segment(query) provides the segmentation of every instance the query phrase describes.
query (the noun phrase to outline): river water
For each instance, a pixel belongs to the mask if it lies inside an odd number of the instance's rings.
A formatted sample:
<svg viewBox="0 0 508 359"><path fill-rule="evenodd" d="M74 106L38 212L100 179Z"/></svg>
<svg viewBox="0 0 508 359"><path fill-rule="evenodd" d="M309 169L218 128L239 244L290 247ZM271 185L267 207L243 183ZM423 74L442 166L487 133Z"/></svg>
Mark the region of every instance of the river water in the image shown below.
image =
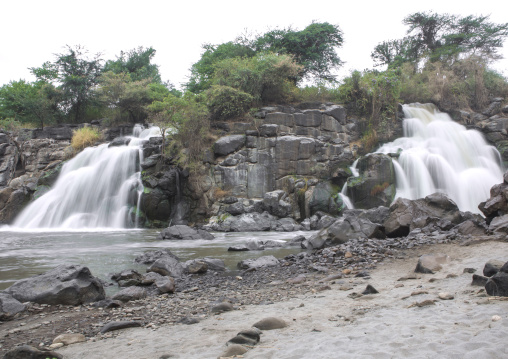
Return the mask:
<svg viewBox="0 0 508 359"><path fill-rule="evenodd" d="M230 270L229 274L235 274L236 265L240 260L272 254L278 258L301 251L299 247L290 247L244 252L228 252L227 247L234 245L240 245L251 239L287 241L298 235L308 236L315 232L246 232L214 233L216 240L172 241L156 239L160 230L141 229L137 230L69 231L12 231L7 228L0 229L0 290L7 288L17 280L40 274L61 264L68 263L83 265L89 267L93 275L109 281L109 274L126 269L135 269L144 274L147 266L136 264L133 259L146 251L168 248L183 261L196 258L210 257L223 259Z"/></svg>

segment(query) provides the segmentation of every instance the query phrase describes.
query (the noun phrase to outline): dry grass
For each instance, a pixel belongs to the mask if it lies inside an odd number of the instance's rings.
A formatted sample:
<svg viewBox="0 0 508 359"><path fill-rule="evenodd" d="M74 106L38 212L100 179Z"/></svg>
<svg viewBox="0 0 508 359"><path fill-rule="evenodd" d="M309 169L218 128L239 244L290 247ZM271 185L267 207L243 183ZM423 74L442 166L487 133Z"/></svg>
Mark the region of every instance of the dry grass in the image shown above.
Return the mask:
<svg viewBox="0 0 508 359"><path fill-rule="evenodd" d="M230 195L230 191L222 189L218 187L215 187L213 191L213 195L216 200L218 200Z"/></svg>
<svg viewBox="0 0 508 359"><path fill-rule="evenodd" d="M87 147L95 144L101 137L97 129L90 127L84 127L77 130L73 131L73 136L71 140L71 144L72 148L76 151L80 151Z"/></svg>

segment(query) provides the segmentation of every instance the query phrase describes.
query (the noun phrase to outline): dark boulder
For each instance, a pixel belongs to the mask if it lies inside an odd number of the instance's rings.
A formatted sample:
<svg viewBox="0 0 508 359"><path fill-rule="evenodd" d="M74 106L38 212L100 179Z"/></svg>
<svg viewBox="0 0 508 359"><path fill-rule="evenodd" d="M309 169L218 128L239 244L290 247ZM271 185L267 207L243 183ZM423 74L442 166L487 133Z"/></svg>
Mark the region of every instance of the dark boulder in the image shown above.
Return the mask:
<svg viewBox="0 0 508 359"><path fill-rule="evenodd" d="M127 146L130 142L132 138L128 137L118 137L109 143L108 147L114 147L123 146Z"/></svg>
<svg viewBox="0 0 508 359"><path fill-rule="evenodd" d="M214 154L218 157L227 155L238 150L245 145L246 137L243 135L232 135L223 137L216 141L213 147L214 151Z"/></svg>
<svg viewBox="0 0 508 359"><path fill-rule="evenodd" d="M23 303L29 301L44 304L52 304L77 305L101 300L105 298L105 294L103 286L99 279L92 276L89 269L84 266L64 264L40 275L18 281L4 291Z"/></svg>
<svg viewBox="0 0 508 359"><path fill-rule="evenodd" d="M483 275L487 277L491 277L500 271L504 264L504 262L498 260L492 259L494 260L489 260L485 265L483 271Z"/></svg>
<svg viewBox="0 0 508 359"><path fill-rule="evenodd" d="M197 240L201 239L208 240L213 240L215 237L210 233L206 231L202 230L197 230L185 225L176 225L163 229L159 235L159 238L165 240Z"/></svg>
<svg viewBox="0 0 508 359"><path fill-rule="evenodd" d="M112 331L129 328L138 327L142 327L143 323L139 321L117 321L113 322L110 322L105 325L101 328L101 333L103 334Z"/></svg>
<svg viewBox="0 0 508 359"><path fill-rule="evenodd" d="M64 357L60 354L53 351L45 350L40 350L34 347L26 345L22 345L11 350L6 353L3 357L3 359L49 359L47 358L56 359L63 359Z"/></svg>
<svg viewBox="0 0 508 359"><path fill-rule="evenodd" d="M135 286L140 284L142 280L142 275L138 272L136 270L128 269L128 270L121 271L123 272L113 274L111 277L114 281L118 282L118 285L121 287Z"/></svg>
<svg viewBox="0 0 508 359"><path fill-rule="evenodd" d="M183 266L176 258L167 256L160 258L147 268L147 272L155 272L160 274L164 276L170 276L175 278L179 278L183 276L184 270Z"/></svg>
<svg viewBox="0 0 508 359"><path fill-rule="evenodd" d="M6 321L11 319L18 313L23 312L26 308L26 306L17 300L9 294L0 291L0 321Z"/></svg>
<svg viewBox="0 0 508 359"><path fill-rule="evenodd" d="M493 276L489 279L485 285L485 289L488 294L494 296L508 296L508 273L504 272L498 272Z"/></svg>

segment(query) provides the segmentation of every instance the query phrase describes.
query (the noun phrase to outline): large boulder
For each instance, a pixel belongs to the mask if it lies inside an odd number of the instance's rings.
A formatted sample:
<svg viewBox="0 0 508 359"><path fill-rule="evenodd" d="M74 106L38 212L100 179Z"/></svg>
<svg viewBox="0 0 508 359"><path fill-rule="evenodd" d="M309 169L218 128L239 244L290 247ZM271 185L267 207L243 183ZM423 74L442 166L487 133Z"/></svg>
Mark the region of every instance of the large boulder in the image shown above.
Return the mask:
<svg viewBox="0 0 508 359"><path fill-rule="evenodd" d="M4 321L12 319L12 317L26 309L26 306L17 300L8 293L0 292L0 321Z"/></svg>
<svg viewBox="0 0 508 359"><path fill-rule="evenodd" d="M458 208L456 204L449 197L442 193L434 193L422 199L410 200L402 198L398 198L390 207L390 213L384 223L385 230L387 237L398 237L405 236L414 229L423 227L429 224L430 219L444 220L448 221L455 225L460 223L465 220L463 213Z"/></svg>
<svg viewBox="0 0 508 359"><path fill-rule="evenodd" d="M51 304L78 305L92 302L104 299L105 295L104 289L99 279L93 276L88 268L78 265L63 264L51 270L40 275L15 282L15 283L4 291L22 303L29 301L44 304Z"/></svg>
<svg viewBox="0 0 508 359"><path fill-rule="evenodd" d="M266 211L273 215L281 218L286 217L290 214L292 210L290 204L284 200L288 195L282 190L278 190L274 191L265 193L263 200L263 206Z"/></svg>
<svg viewBox="0 0 508 359"><path fill-rule="evenodd" d="M494 296L508 296L508 273L506 272L500 271L491 277L490 277L485 285L485 289L488 294Z"/></svg>
<svg viewBox="0 0 508 359"><path fill-rule="evenodd" d="M258 269L266 267L277 266L280 264L279 260L273 256L263 256L256 259L247 259L239 262L237 265L238 268L247 270L251 269Z"/></svg>
<svg viewBox="0 0 508 359"><path fill-rule="evenodd" d="M164 276L168 276L176 278L182 277L184 273L184 268L182 264L174 257L169 256L165 256L158 259L151 265L147 268L147 272L155 272L160 274Z"/></svg>
<svg viewBox="0 0 508 359"><path fill-rule="evenodd" d="M163 229L159 235L159 239L170 240L200 240L198 239L212 240L215 238L212 234L206 231L202 230L197 230L190 227L186 225L176 225Z"/></svg>
<svg viewBox="0 0 508 359"><path fill-rule="evenodd" d="M214 231L227 232L243 232L268 231L277 225L276 224L277 218L267 212L261 213L245 213L239 216L229 216L221 220L217 220L209 224L207 227Z"/></svg>
<svg viewBox="0 0 508 359"><path fill-rule="evenodd" d="M232 135L223 137L216 141L213 147L214 153L217 157L225 156L238 150L245 145L246 137L243 135Z"/></svg>
<svg viewBox="0 0 508 359"><path fill-rule="evenodd" d="M347 185L347 193L353 202L356 208L366 209L381 206L389 206L393 200L396 191L395 182L395 173L391 157L387 155L378 153L372 153L360 158L357 167L359 172L359 176L349 178Z"/></svg>
<svg viewBox="0 0 508 359"><path fill-rule="evenodd" d="M503 177L503 183L497 184L493 186L490 190L490 197L487 201L480 203L478 207L482 212L485 215L487 224L489 224L495 217L502 216L508 214L508 172L506 172Z"/></svg>
<svg viewBox="0 0 508 359"><path fill-rule="evenodd" d="M340 189L328 182L319 182L316 186L312 188L308 204L311 216L318 212L322 212L327 213L334 216L339 216L346 207L340 195Z"/></svg>

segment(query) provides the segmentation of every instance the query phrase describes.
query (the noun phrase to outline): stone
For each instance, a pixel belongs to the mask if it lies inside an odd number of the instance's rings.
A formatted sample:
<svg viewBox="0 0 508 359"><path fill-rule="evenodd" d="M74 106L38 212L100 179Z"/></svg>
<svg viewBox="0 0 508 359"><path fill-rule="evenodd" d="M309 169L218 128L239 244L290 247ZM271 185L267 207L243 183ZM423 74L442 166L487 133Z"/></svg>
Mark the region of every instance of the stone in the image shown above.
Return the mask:
<svg viewBox="0 0 508 359"><path fill-rule="evenodd" d="M490 277L485 285L485 289L488 295L495 296L508 296L508 273L504 272L499 272L494 275Z"/></svg>
<svg viewBox="0 0 508 359"><path fill-rule="evenodd" d="M23 312L26 308L26 306L17 300L9 294L4 292L0 292L0 321L5 321L10 320L17 314Z"/></svg>
<svg viewBox="0 0 508 359"><path fill-rule="evenodd" d="M473 274L472 279L472 281L471 285L474 286L479 286L484 287L489 279L488 277L480 276L482 275Z"/></svg>
<svg viewBox="0 0 508 359"><path fill-rule="evenodd" d="M240 261L237 265L238 268L247 270L251 269L258 269L266 267L276 266L280 265L279 260L273 256L263 256L256 259L248 259Z"/></svg>
<svg viewBox="0 0 508 359"><path fill-rule="evenodd" d="M146 264L151 264L155 262L157 260L163 257L172 257L176 259L179 259L168 249L162 249L164 250L149 251L137 256L134 261L137 263Z"/></svg>
<svg viewBox="0 0 508 359"><path fill-rule="evenodd" d="M243 135L232 135L226 136L221 138L215 142L213 146L214 154L218 157L225 156L238 150L243 147L246 141L246 137Z"/></svg>
<svg viewBox="0 0 508 359"><path fill-rule="evenodd" d="M123 306L123 302L122 302L118 300L113 300L109 298L102 300L93 303L92 306L96 308L105 308L109 309L114 308L118 308Z"/></svg>
<svg viewBox="0 0 508 359"><path fill-rule="evenodd" d="M201 321L198 318L194 317L189 317L187 316L183 318L179 321L179 323L187 325L190 325L199 323Z"/></svg>
<svg viewBox="0 0 508 359"><path fill-rule="evenodd" d="M133 287L128 287L116 293L112 298L114 300L119 300L123 302L127 302L132 300L136 300L144 298L148 295L145 289L141 287L135 286L131 286Z"/></svg>
<svg viewBox="0 0 508 359"><path fill-rule="evenodd" d="M186 225L176 225L164 229L159 235L160 239L169 240L196 240L200 239L211 240L215 238L212 234L206 231L202 230L196 230Z"/></svg>
<svg viewBox="0 0 508 359"><path fill-rule="evenodd" d="M306 237L302 235L297 235L299 236L294 237L289 241L288 245L291 246L295 246L300 247L302 242L304 242L306 239Z"/></svg>
<svg viewBox="0 0 508 359"><path fill-rule="evenodd" d="M163 277L155 281L155 285L158 290L159 294L170 293L174 293L175 291L175 281L172 277L163 276Z"/></svg>
<svg viewBox="0 0 508 359"><path fill-rule="evenodd" d="M112 331L123 329L136 327L140 327L142 326L142 322L138 321L113 321L115 322L110 322L105 325L102 327L100 332L103 334Z"/></svg>
<svg viewBox="0 0 508 359"><path fill-rule="evenodd" d="M86 337L82 334L78 333L67 333L59 335L53 340L53 344L61 343L64 345L69 345L86 341Z"/></svg>
<svg viewBox="0 0 508 359"><path fill-rule="evenodd" d="M427 255L422 255L419 259L416 267L414 272L421 273L427 273L431 274L442 269L442 265L450 261L450 256L443 254L429 254Z"/></svg>
<svg viewBox="0 0 508 359"><path fill-rule="evenodd" d="M234 309L233 305L231 303L227 302L223 302L212 306L211 311L213 313L220 313L228 311L233 311Z"/></svg>
<svg viewBox="0 0 508 359"><path fill-rule="evenodd" d="M4 291L21 302L34 302L42 304L52 304L77 305L84 304L104 299L105 295L104 289L102 284L98 278L92 276L89 269L85 267L77 265L63 264L43 274L18 281Z"/></svg>
<svg viewBox="0 0 508 359"><path fill-rule="evenodd" d="M504 262L497 260L493 259L486 262L486 263L483 270L483 275L486 277L491 277L500 271L500 270L503 266L505 262Z"/></svg>
<svg viewBox="0 0 508 359"><path fill-rule="evenodd" d="M160 274L164 276L169 276L175 278L179 278L183 276L184 272L184 267L176 258L167 256L158 259L151 265L147 268L147 272L155 272Z"/></svg>
<svg viewBox="0 0 508 359"><path fill-rule="evenodd" d="M64 357L60 354L52 351L44 350L40 350L34 347L26 345L22 345L11 350L6 353L3 357L3 359L49 359L47 358L56 359L63 359Z"/></svg>
<svg viewBox="0 0 508 359"><path fill-rule="evenodd" d="M133 286L141 284L142 279L142 275L138 272L135 270L129 269L123 271L119 273L113 274L111 278L117 282L120 287L124 287Z"/></svg>
<svg viewBox="0 0 508 359"><path fill-rule="evenodd" d="M226 267L225 263L222 259L212 258L205 257L197 260L204 262L208 265L208 270L217 271L217 272L222 271L226 271Z"/></svg>
<svg viewBox="0 0 508 359"><path fill-rule="evenodd" d="M108 146L109 147L127 146L130 142L131 141L131 137L118 137L114 139L110 142Z"/></svg>
<svg viewBox="0 0 508 359"><path fill-rule="evenodd" d="M371 294L375 294L379 293L373 286L369 284L370 285L367 285L366 289L361 293L364 295Z"/></svg>
<svg viewBox="0 0 508 359"><path fill-rule="evenodd" d="M191 260L186 262L185 263L185 267L186 271L190 274L202 274L207 272L208 270L208 264L205 262L198 260Z"/></svg>
<svg viewBox="0 0 508 359"><path fill-rule="evenodd" d="M493 233L501 233L508 234L508 214L507 214L493 218L489 225L489 231Z"/></svg>
<svg viewBox="0 0 508 359"><path fill-rule="evenodd" d="M228 358L233 357L240 356L244 354L248 351L248 349L242 345L238 344L230 344L232 345L228 345L228 346L224 351L218 358L218 359L223 358Z"/></svg>
<svg viewBox="0 0 508 359"><path fill-rule="evenodd" d="M454 295L451 294L446 292L440 292L438 295L439 299L444 300L452 300L454 299Z"/></svg>
<svg viewBox="0 0 508 359"><path fill-rule="evenodd" d="M249 330L244 330L240 332L233 338L228 341L228 345L229 343L236 344L242 344L252 346L257 344L260 340L260 336L259 332L253 329L247 329Z"/></svg>
<svg viewBox="0 0 508 359"><path fill-rule="evenodd" d="M253 327L257 328L260 330L268 330L281 329L287 327L287 324L283 319L274 317L269 317L262 319L254 324Z"/></svg>
<svg viewBox="0 0 508 359"><path fill-rule="evenodd" d="M154 272L150 272L143 274L141 281L141 285L149 285L153 284L158 280L160 280L164 278L164 276L158 273Z"/></svg>

